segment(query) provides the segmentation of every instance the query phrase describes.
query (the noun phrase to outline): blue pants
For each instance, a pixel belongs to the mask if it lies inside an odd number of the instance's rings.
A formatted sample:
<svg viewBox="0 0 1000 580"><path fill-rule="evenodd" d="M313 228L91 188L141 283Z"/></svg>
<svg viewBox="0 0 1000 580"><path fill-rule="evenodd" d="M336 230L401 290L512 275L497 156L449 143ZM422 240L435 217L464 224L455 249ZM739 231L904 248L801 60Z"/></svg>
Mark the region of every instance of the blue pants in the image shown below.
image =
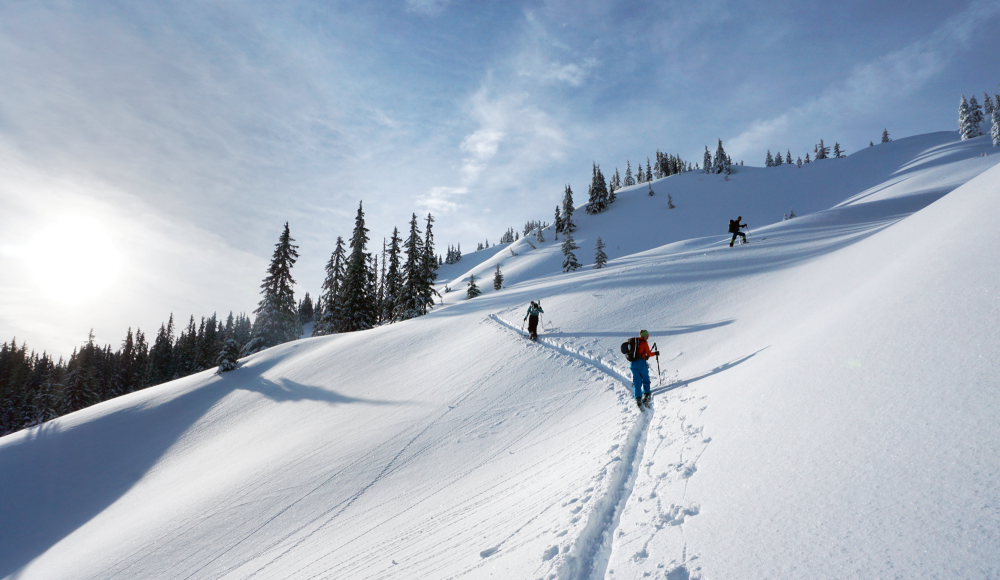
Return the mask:
<svg viewBox="0 0 1000 580"><path fill-rule="evenodd" d="M633 377L633 387L635 399L650 393L650 382L649 371L647 361L643 359L639 359L631 362L631 369Z"/></svg>

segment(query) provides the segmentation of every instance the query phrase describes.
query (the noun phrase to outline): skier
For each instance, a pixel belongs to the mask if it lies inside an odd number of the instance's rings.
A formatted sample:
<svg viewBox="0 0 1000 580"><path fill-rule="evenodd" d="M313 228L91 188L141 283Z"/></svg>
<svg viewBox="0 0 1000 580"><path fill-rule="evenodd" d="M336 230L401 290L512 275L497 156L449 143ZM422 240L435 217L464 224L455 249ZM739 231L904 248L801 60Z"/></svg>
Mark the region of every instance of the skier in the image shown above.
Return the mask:
<svg viewBox="0 0 1000 580"><path fill-rule="evenodd" d="M740 236L742 239L742 243L746 243L746 235L739 230L739 229L748 227L747 224L741 224L740 222L743 216L739 216L734 220L730 220L729 225L729 233L734 234L730 243L730 247L733 247L735 241L737 236Z"/></svg>
<svg viewBox="0 0 1000 580"><path fill-rule="evenodd" d="M540 305L540 302L536 302L532 301L525 316L525 320L528 320L529 334L531 340L537 340L537 327L539 319L539 313L544 313Z"/></svg>
<svg viewBox="0 0 1000 580"><path fill-rule="evenodd" d="M650 350L647 340L649 333L647 330L641 330L639 338L635 340L635 346L630 367L632 372L633 380L633 390L637 405L641 410L644 403L648 405L651 399L649 369L647 360L651 356L659 356L659 352Z"/></svg>

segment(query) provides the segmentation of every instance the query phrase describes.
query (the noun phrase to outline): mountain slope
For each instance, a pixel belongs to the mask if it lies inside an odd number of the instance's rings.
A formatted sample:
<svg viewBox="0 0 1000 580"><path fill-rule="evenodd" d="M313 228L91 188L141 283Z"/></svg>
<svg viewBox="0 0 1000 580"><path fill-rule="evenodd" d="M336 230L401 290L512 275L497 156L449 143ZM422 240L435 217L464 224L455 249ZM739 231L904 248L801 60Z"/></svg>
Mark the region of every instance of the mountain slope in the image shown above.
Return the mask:
<svg viewBox="0 0 1000 580"><path fill-rule="evenodd" d="M208 371L93 407L0 440L0 521L17 523L0 529L0 575L22 577L319 578L508 577L512 578L661 577L677 578L901 576L986 577L1000 573L997 368L998 259L988 242L1000 203L1000 172L986 140L958 141L953 132L900 140L807 167L743 168L731 180L691 173L676 176L627 191L605 215L577 217L581 247L603 236L612 260L605 269L560 274L561 254L550 230L535 250L524 240L442 269L445 305L426 317L364 332L295 341L247 358L238 370L220 376ZM630 374L617 344L646 327L661 350L661 376L654 372L655 409L640 415L631 401ZM541 299L546 312L538 344L518 336L528 300ZM739 212L755 227L749 245L729 248L724 224ZM484 296L464 302L463 279L484 276ZM495 293L488 281L499 262L510 286ZM764 226L792 207L803 217ZM665 209L668 191L678 208Z"/></svg>

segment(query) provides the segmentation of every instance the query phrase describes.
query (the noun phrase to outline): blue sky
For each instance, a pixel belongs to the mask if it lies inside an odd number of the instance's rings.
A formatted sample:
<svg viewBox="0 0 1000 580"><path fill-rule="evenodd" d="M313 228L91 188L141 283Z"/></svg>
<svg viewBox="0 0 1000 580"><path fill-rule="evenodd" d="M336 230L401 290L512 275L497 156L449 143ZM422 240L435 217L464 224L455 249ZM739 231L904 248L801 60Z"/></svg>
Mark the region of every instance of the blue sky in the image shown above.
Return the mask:
<svg viewBox="0 0 1000 580"><path fill-rule="evenodd" d="M582 201L594 160L608 173L652 156L658 148L698 162L703 148L721 138L734 159L761 166L767 148L804 156L820 138L855 152L887 129L895 137L956 128L959 96L998 92L1000 0L965 2L843 2L820 4L757 2L485 2L416 0L389 2L132 2L7 0L0 8L0 230L0 342L16 336L34 348L66 355L94 328L98 341L118 344L129 325L151 334L172 311L178 318L253 309L273 245L287 220L302 255L293 272L301 292L317 293L337 235L349 236L359 200L364 200L370 235L378 243L416 214L434 213L437 245L461 243L465 251L531 219L549 220L567 182Z"/></svg>

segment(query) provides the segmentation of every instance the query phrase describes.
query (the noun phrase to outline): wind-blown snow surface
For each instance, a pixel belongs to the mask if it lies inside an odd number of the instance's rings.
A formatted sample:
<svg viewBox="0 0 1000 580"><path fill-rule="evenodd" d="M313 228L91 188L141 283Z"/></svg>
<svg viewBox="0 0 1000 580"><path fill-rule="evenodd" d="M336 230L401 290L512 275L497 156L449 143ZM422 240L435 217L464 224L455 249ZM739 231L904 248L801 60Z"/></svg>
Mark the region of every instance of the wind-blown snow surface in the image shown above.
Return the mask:
<svg viewBox="0 0 1000 580"><path fill-rule="evenodd" d="M1000 576L1000 403L997 354L1000 343L1000 256L993 236L1000 209L1000 157L984 138L959 142L954 132L900 140L804 167L742 168L728 183L719 176L680 175L626 191L605 215L577 215L580 262L592 262L594 239L602 235L612 260L605 269L558 273L562 257L550 229L534 250L525 241L470 254L440 272L447 305L420 319L358 333L296 341L244 359L238 370L219 376L210 371L129 395L0 440L0 575L22 578L815 578L894 577L987 578ZM630 399L629 371L617 345L646 327L662 353L653 410L639 414ZM518 336L528 300L542 300L544 329L538 344ZM739 212L754 227L750 245L728 248L725 226ZM464 301L468 274L482 276L483 297ZM489 283L498 262L509 284L499 293ZM803 218L776 222L791 207ZM678 209L665 209L668 192Z"/></svg>

